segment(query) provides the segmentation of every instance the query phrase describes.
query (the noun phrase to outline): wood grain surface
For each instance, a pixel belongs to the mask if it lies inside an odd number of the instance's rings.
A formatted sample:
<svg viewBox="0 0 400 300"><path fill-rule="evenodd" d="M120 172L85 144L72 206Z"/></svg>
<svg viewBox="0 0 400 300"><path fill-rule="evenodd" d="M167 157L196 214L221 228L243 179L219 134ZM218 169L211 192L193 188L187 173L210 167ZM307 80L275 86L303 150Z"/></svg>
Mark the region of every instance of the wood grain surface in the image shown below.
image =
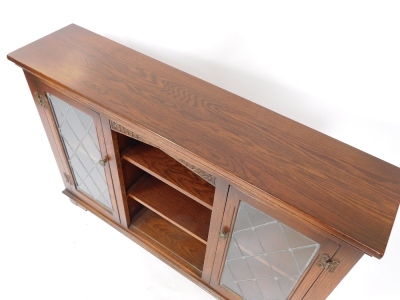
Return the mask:
<svg viewBox="0 0 400 300"><path fill-rule="evenodd" d="M137 166L185 194L201 204L212 210L212 207L215 189L213 186L168 155L161 150L141 142L140 144L130 147L127 150L123 152L122 157L127 161Z"/></svg>
<svg viewBox="0 0 400 300"><path fill-rule="evenodd" d="M191 235L206 245L207 242L211 216L211 210L205 207L154 177L150 175L146 174L133 186L129 189L128 194L130 197L144 205Z"/></svg>
<svg viewBox="0 0 400 300"><path fill-rule="evenodd" d="M132 221L131 227L134 227L141 231L169 250L177 255L200 271L202 271L206 249L205 245L174 225L170 223L147 208L143 208Z"/></svg>
<svg viewBox="0 0 400 300"><path fill-rule="evenodd" d="M224 90L103 37L75 25L70 25L58 31L9 54L8 58L36 76L53 83L72 95L80 97L82 102L114 119L126 123L130 122L154 132L183 153L188 153L210 167L218 174L241 186L270 195L279 201L318 222L319 227L334 234L370 255L381 257L384 253L399 204L400 196L400 169L381 160Z"/></svg>

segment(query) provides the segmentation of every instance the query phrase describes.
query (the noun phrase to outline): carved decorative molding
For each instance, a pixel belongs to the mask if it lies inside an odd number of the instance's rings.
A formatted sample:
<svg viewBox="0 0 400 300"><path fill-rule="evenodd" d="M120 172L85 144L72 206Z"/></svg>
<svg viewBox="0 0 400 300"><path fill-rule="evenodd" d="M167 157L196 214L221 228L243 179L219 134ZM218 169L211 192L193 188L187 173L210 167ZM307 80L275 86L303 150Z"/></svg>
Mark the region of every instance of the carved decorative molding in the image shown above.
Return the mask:
<svg viewBox="0 0 400 300"><path fill-rule="evenodd" d="M110 121L111 129L115 131L120 132L120 133L136 139L139 139L139 135L136 134L131 131L130 131L121 125L120 125L113 121Z"/></svg>
<svg viewBox="0 0 400 300"><path fill-rule="evenodd" d="M214 176L203 170L178 157L170 152L163 149L146 139L136 133L133 132L129 130L123 126L113 121L110 121L111 129L118 132L122 134L130 137L134 139L138 140L155 147L158 148L169 155L187 168L208 182L214 186L215 186L215 180L216 182L215 176Z"/></svg>
<svg viewBox="0 0 400 300"><path fill-rule="evenodd" d="M67 173L63 172L63 174L67 183L71 185L73 185L73 180L71 179L71 175L70 177Z"/></svg>
<svg viewBox="0 0 400 300"><path fill-rule="evenodd" d="M153 146L159 148L159 147L153 144L153 143L137 134L127 129L123 126L113 121L110 121L111 129L125 135Z"/></svg>
<svg viewBox="0 0 400 300"><path fill-rule="evenodd" d="M195 166L191 164L180 158L177 158L175 157L176 160L186 167L199 176L214 186L215 186L215 176L214 176Z"/></svg>

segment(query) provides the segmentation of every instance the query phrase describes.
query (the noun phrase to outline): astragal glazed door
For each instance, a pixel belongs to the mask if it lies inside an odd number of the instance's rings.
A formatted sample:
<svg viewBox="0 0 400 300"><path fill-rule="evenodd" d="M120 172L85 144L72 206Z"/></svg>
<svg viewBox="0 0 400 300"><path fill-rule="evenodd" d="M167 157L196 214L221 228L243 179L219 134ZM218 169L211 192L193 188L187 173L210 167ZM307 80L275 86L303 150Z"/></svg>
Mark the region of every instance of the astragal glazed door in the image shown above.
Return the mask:
<svg viewBox="0 0 400 300"><path fill-rule="evenodd" d="M266 205L231 187L228 196L223 222L220 230L215 262L212 275L211 283L214 288L230 299L262 300L267 299L301 299L306 293L309 287L318 277L322 270L318 265L318 261L324 254L332 257L337 250L339 246L316 232L307 227L273 206Z"/></svg>

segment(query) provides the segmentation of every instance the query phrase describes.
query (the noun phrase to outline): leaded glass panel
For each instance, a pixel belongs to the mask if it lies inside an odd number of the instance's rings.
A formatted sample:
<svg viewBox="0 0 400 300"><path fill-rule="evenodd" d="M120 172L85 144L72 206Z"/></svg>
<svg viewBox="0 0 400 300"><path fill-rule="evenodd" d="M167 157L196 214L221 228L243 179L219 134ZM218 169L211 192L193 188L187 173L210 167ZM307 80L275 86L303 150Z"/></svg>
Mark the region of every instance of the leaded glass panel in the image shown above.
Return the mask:
<svg viewBox="0 0 400 300"><path fill-rule="evenodd" d="M112 211L112 206L104 169L99 163L102 158L96 130L92 117L86 114L51 94L47 93L48 98L51 104L63 145L72 170L77 188Z"/></svg>
<svg viewBox="0 0 400 300"><path fill-rule="evenodd" d="M319 249L320 245L302 234L243 202L240 203L222 275L219 283L247 300L273 300L287 299L299 279Z"/></svg>

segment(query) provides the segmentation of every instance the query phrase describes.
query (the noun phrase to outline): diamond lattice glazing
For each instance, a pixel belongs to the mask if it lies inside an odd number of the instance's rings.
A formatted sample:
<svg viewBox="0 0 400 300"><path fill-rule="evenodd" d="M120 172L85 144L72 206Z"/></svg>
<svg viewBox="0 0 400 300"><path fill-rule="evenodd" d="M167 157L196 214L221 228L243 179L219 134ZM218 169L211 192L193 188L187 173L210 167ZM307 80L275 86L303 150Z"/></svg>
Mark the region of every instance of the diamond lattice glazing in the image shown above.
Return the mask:
<svg viewBox="0 0 400 300"><path fill-rule="evenodd" d="M245 203L241 201L236 219L233 232L220 282L224 286L247 300L275 300L286 299L321 245Z"/></svg>
<svg viewBox="0 0 400 300"><path fill-rule="evenodd" d="M60 135L66 151L67 155L75 180L78 189L82 191L98 202L105 206L110 210L112 210L111 200L106 180L104 169L99 163L102 157L96 131L92 117L73 107L51 94L47 93L48 98L51 102Z"/></svg>

